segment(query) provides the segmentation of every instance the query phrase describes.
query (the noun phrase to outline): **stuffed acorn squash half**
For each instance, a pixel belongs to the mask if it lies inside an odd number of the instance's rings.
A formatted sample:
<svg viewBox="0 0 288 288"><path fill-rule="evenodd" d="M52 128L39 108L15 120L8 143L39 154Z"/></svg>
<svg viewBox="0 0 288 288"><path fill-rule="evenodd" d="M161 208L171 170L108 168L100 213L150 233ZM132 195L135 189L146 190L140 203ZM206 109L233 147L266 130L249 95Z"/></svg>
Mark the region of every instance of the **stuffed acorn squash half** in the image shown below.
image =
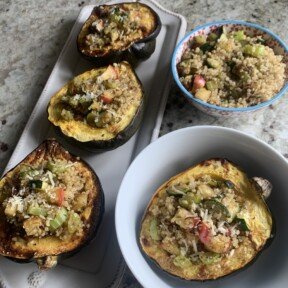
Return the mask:
<svg viewBox="0 0 288 288"><path fill-rule="evenodd" d="M146 59L151 56L155 49L156 38L161 30L161 22L159 16L151 8L144 4L140 3L122 3L111 5L102 5L94 8L90 16L84 24L78 36L77 45L79 52L87 58L97 63L102 65L113 62L118 62L122 60L126 60L130 62L137 62Z"/></svg>
<svg viewBox="0 0 288 288"><path fill-rule="evenodd" d="M145 97L140 80L138 79L131 66L125 61L120 63L111 65L91 70L77 76L58 91L51 99L48 108L48 118L51 123L60 129L61 132L71 140L89 150L109 150L114 149L123 144L130 139L137 130L143 117Z"/></svg>
<svg viewBox="0 0 288 288"><path fill-rule="evenodd" d="M7 173L0 181L0 254L17 262L25 262L36 261L41 269L50 268L56 265L59 257L72 255L94 238L104 212L104 195L98 177L88 165L77 157L72 156L69 152L65 150L54 140L46 140L14 168Z"/></svg>
<svg viewBox="0 0 288 288"><path fill-rule="evenodd" d="M271 214L265 202L264 197L271 188L264 179L257 178L257 182L250 178L238 167L225 159L212 159L203 162L171 178L156 191L144 215L140 235L140 241L143 251L164 270L169 273L187 280L210 280L225 276L244 267L255 258L264 247L271 236L273 224Z"/></svg>

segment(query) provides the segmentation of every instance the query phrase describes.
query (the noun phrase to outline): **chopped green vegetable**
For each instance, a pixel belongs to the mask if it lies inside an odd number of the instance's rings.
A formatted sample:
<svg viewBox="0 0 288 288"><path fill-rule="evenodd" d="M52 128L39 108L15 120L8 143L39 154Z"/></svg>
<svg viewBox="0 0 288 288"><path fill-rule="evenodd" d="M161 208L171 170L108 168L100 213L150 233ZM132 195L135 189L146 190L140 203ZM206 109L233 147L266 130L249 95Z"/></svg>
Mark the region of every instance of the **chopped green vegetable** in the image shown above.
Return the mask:
<svg viewBox="0 0 288 288"><path fill-rule="evenodd" d="M20 179L24 179L27 178L28 175L28 178L31 177L33 178L34 177L38 175L39 175L39 171L37 170L35 170L29 167L25 167L20 173L19 171L19 177Z"/></svg>
<svg viewBox="0 0 288 288"><path fill-rule="evenodd" d="M215 59L211 58L207 58L207 60L206 60L209 67L213 68L217 68L221 66L220 65L219 61L218 61Z"/></svg>
<svg viewBox="0 0 288 288"><path fill-rule="evenodd" d="M153 240L157 241L161 240L161 238L159 234L158 227L158 222L156 218L153 218L150 223L150 235Z"/></svg>
<svg viewBox="0 0 288 288"><path fill-rule="evenodd" d="M208 185L214 188L219 187L221 186L223 182L219 180L213 179L211 179L208 183Z"/></svg>
<svg viewBox="0 0 288 288"><path fill-rule="evenodd" d="M106 111L102 111L104 112L100 112L99 116L94 120L95 122L95 126L98 128L102 128L107 124L111 123L113 120L113 116L110 112Z"/></svg>
<svg viewBox="0 0 288 288"><path fill-rule="evenodd" d="M264 55L265 50L265 46L262 45L258 45L256 48L255 55L256 57L260 57Z"/></svg>
<svg viewBox="0 0 288 288"><path fill-rule="evenodd" d="M179 199L179 205L185 208L190 209L193 202L194 203L198 204L202 201L202 197L196 194L192 193L188 193Z"/></svg>
<svg viewBox="0 0 288 288"><path fill-rule="evenodd" d="M265 46L264 46L260 44L253 45L247 44L249 45L245 45L243 49L243 53L249 56L256 57L258 58L264 55L265 50Z"/></svg>
<svg viewBox="0 0 288 288"><path fill-rule="evenodd" d="M246 37L246 35L245 35L243 30L238 31L234 32L234 35L233 36L235 40L240 41L245 39Z"/></svg>
<svg viewBox="0 0 288 288"><path fill-rule="evenodd" d="M201 46L200 47L201 51L204 53L208 51L214 50L213 49L214 47L215 46L208 43L206 43Z"/></svg>
<svg viewBox="0 0 288 288"><path fill-rule="evenodd" d="M109 15L110 21L113 22L117 23L118 24L123 24L124 21L128 18L128 14L123 10L120 10L119 7L113 7L113 9Z"/></svg>
<svg viewBox="0 0 288 288"><path fill-rule="evenodd" d="M212 32L212 33L209 34L207 38L208 41L216 41L219 37L217 34Z"/></svg>
<svg viewBox="0 0 288 288"><path fill-rule="evenodd" d="M168 195L173 196L180 196L184 195L189 191L190 191L189 187L185 187L180 185L174 185L176 186L172 186L168 187L166 191Z"/></svg>
<svg viewBox="0 0 288 288"><path fill-rule="evenodd" d="M96 125L95 122L98 116L98 113L92 112L90 112L86 117L87 122L90 126L94 126Z"/></svg>
<svg viewBox="0 0 288 288"><path fill-rule="evenodd" d="M73 212L71 213L70 214L68 220L67 227L68 225L68 232L71 234L73 234L78 230L81 223L81 219L79 215L77 213Z"/></svg>
<svg viewBox="0 0 288 288"><path fill-rule="evenodd" d="M203 207L213 212L213 214L215 214L219 215L223 218L224 217L230 217L230 214L227 208L220 202L214 199L206 199L208 200L203 200Z"/></svg>
<svg viewBox="0 0 288 288"><path fill-rule="evenodd" d="M65 165L58 164L54 162L50 161L48 161L46 167L47 169L53 173L57 173L56 174L64 172L67 168L67 166Z"/></svg>
<svg viewBox="0 0 288 288"><path fill-rule="evenodd" d="M42 187L42 183L44 183L40 180L30 180L29 183L29 187L33 189L41 189Z"/></svg>
<svg viewBox="0 0 288 288"><path fill-rule="evenodd" d="M27 212L29 215L40 216L44 216L44 218L47 214L47 210L45 208L41 207L38 205L30 205L27 210Z"/></svg>
<svg viewBox="0 0 288 288"><path fill-rule="evenodd" d="M191 266L192 263L191 262L187 257L180 255L178 256L176 256L173 260L173 264L178 267L182 268L186 268Z"/></svg>
<svg viewBox="0 0 288 288"><path fill-rule="evenodd" d="M64 224L64 223L67 219L67 210L63 207L61 207L57 212L55 218L51 220L50 219L50 224L49 229L52 231L54 231Z"/></svg>
<svg viewBox="0 0 288 288"><path fill-rule="evenodd" d="M207 81L206 84L207 89L211 91L218 89L218 86L216 81L212 80L211 81Z"/></svg>
<svg viewBox="0 0 288 288"><path fill-rule="evenodd" d="M206 36L204 35L197 35L199 36L195 36L194 39L196 43L196 44L201 45L205 44L206 42Z"/></svg>
<svg viewBox="0 0 288 288"><path fill-rule="evenodd" d="M242 231L250 231L245 220L241 218L235 217L237 218L234 218L233 222L238 225L236 226Z"/></svg>
<svg viewBox="0 0 288 288"><path fill-rule="evenodd" d="M202 197L196 194L195 194L190 193L180 198L178 202L179 202L180 206L181 206L188 209L191 208L192 203L194 203L198 204L202 201Z"/></svg>
<svg viewBox="0 0 288 288"><path fill-rule="evenodd" d="M208 265L213 264L221 260L221 255L213 252L201 252L199 255L199 257L202 263Z"/></svg>
<svg viewBox="0 0 288 288"><path fill-rule="evenodd" d="M227 41L228 39L226 35L227 34L221 34L220 38L218 39L221 41Z"/></svg>

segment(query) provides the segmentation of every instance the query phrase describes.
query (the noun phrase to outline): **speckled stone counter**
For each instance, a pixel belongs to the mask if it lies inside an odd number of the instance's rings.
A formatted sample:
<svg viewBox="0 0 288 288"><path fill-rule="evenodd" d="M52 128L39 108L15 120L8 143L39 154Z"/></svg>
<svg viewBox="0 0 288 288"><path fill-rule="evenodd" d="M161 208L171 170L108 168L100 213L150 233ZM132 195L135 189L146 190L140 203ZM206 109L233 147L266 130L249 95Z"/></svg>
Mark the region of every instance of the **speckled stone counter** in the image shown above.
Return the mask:
<svg viewBox="0 0 288 288"><path fill-rule="evenodd" d="M0 172L2 173L41 92L82 6L88 4L98 4L98 1L54 0L47 1L43 0L8 0L0 2L0 121ZM189 126L200 125L217 125L235 128L260 138L275 148L288 158L288 112L287 95L274 105L256 115L242 118L217 119L206 115L189 105L176 87L172 86L161 129L162 135L176 129ZM276 33L287 43L288 37L288 19L286 14L288 6L287 0L281 0L277 1L265 0L250 1L246 0L228 0L224 1L216 0L173 0L158 0L161 5L186 17L189 31L196 26L210 21L222 19L239 19L258 23L267 27ZM141 287L132 275L127 271L123 279L121 287Z"/></svg>

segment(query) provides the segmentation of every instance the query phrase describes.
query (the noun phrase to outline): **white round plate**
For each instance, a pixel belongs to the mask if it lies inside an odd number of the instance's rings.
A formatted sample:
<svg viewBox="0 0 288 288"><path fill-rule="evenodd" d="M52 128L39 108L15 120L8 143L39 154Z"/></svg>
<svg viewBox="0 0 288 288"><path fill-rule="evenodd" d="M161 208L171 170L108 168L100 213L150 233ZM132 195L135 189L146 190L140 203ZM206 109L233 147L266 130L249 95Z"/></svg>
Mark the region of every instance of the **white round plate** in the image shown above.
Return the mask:
<svg viewBox="0 0 288 288"><path fill-rule="evenodd" d="M138 155L129 168L122 182L119 192L116 205L116 227L119 244L124 257L130 269L141 284L146 288L190 287L253 288L272 288L281 288L288 287L288 164L284 157L269 145L253 137L232 129L209 126L191 127L175 131L160 138L151 144ZM174 175L203 160L214 157L224 157L234 162L240 166L251 176L261 176L270 180L274 187L272 194L268 200L268 204L274 215L276 224L276 235L270 247L265 250L252 265L241 271L218 280L203 282L187 281L168 275L142 253L138 240L141 220L146 207L153 194L161 184Z"/></svg>

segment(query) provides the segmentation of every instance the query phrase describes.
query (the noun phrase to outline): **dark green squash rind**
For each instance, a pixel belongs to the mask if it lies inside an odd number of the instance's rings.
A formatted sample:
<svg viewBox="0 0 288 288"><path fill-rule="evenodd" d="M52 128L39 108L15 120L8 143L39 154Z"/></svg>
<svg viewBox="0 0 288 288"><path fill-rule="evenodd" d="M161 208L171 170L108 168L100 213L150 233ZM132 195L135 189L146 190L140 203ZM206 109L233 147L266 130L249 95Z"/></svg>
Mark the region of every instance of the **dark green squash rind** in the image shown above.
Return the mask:
<svg viewBox="0 0 288 288"><path fill-rule="evenodd" d="M94 221L90 222L90 226L89 229L84 231L85 236L75 249L60 254L48 255L46 256L58 256L57 259L60 260L65 259L74 255L78 252L84 247L88 245L96 236L103 218L105 210L105 199L104 194L101 183L97 175L88 163L78 157L70 153L69 152L68 157L73 160L79 162L79 161L90 171L93 178L93 183L95 186L98 193L93 202L93 209L90 218ZM62 153L66 150L54 139L47 139L31 152L20 162L16 166L12 168L7 172L0 178L3 178L18 165L23 163L34 153L40 153L44 150L49 150L51 145L54 145L53 150L56 146L56 150L60 148ZM21 263L27 263L36 261L40 258L34 258L33 252L31 255L25 258L21 258L5 256L4 257L14 262Z"/></svg>
<svg viewBox="0 0 288 288"><path fill-rule="evenodd" d="M149 8L152 12L154 16L154 20L156 24L155 26L155 30L146 37L137 41L131 43L128 47L124 47L123 49L116 50L112 50L104 55L96 56L91 56L83 53L80 47L81 45L79 42L79 34L77 40L77 49L80 54L86 59L93 62L97 66L105 66L114 63L125 61L129 62L133 67L138 66L139 62L143 61L147 59L154 53L156 45L156 39L162 28L162 24L159 16L152 8L147 5L142 3L137 3ZM96 6L91 13L91 15L96 13L96 11L99 6ZM114 6L115 4L110 5L100 5L103 6ZM127 4L130 2L126 2L119 5Z"/></svg>

